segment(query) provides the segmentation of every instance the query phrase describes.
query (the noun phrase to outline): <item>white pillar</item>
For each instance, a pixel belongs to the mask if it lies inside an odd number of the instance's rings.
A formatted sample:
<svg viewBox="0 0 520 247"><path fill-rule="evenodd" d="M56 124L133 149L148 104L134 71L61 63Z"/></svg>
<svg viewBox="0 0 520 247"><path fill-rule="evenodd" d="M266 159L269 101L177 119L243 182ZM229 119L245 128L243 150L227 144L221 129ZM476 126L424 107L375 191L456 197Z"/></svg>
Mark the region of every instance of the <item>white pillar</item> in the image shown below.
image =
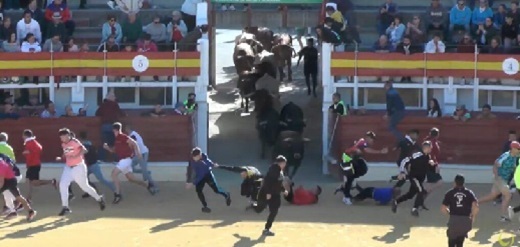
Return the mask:
<svg viewBox="0 0 520 247"><path fill-rule="evenodd" d="M75 86L71 88L71 105L74 111L76 112L85 105L85 88L81 86L82 80L82 76L77 76L77 80Z"/></svg>
<svg viewBox="0 0 520 247"><path fill-rule="evenodd" d="M453 112L454 112L457 106L457 89L454 88L453 81L454 77L448 77L448 88L444 88L444 112L448 113Z"/></svg>
<svg viewBox="0 0 520 247"><path fill-rule="evenodd" d="M197 114L195 124L196 140L195 144L203 150L207 150L208 134L208 114L209 112L207 100L207 90L209 83L209 41L206 39L198 39L198 49L200 53L200 74L198 77L195 88L195 92L198 106Z"/></svg>
<svg viewBox="0 0 520 247"><path fill-rule="evenodd" d="M329 118L328 107L332 102L332 95L334 92L334 83L333 78L331 75L331 56L333 48L332 44L326 43L322 43L321 59L322 65L322 81L323 91L322 124L322 174L329 174L328 168L328 164L329 146Z"/></svg>
<svg viewBox="0 0 520 247"><path fill-rule="evenodd" d="M54 102L55 102L55 77L51 75L50 77L49 75L49 90L48 95L49 93L49 99Z"/></svg>

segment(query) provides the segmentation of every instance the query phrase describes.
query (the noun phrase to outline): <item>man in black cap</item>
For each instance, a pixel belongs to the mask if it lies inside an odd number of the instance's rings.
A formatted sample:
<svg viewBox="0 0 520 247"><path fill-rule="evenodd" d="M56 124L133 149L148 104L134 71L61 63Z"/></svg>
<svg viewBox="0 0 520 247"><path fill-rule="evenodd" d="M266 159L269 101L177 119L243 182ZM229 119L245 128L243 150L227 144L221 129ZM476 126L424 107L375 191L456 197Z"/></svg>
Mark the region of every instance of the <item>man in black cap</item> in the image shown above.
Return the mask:
<svg viewBox="0 0 520 247"><path fill-rule="evenodd" d="M284 175L283 171L287 163L287 159L284 156L280 155L275 158L275 163L271 165L265 177L259 192L258 197L258 202L253 208L257 213L261 213L269 205L269 215L262 234L265 236L273 236L275 235L270 229L281 205L281 198L280 194L283 190L284 195L288 196L288 192L284 189L283 185Z"/></svg>
<svg viewBox="0 0 520 247"><path fill-rule="evenodd" d="M454 187L445 194L441 207L441 212L449 216L447 234L449 247L462 247L468 232L472 229L472 225L478 213L479 209L478 201L473 191L464 186L465 180L464 175L457 175L454 180Z"/></svg>
<svg viewBox="0 0 520 247"><path fill-rule="evenodd" d="M299 57L298 59L297 66L298 66L303 56L304 58L304 71L305 79L308 90L308 95L312 94L311 93L311 89L310 82L312 76L312 90L314 97L317 97L316 90L317 85L318 65L318 50L314 46L314 38L307 38L307 46L301 49L298 53Z"/></svg>

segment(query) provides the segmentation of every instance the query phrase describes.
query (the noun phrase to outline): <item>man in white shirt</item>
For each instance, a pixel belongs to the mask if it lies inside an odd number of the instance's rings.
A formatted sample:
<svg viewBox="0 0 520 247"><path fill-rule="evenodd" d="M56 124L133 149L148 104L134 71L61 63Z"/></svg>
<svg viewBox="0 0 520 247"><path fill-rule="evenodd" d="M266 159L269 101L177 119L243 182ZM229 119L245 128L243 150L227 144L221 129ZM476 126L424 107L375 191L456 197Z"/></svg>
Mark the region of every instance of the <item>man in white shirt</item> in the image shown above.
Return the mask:
<svg viewBox="0 0 520 247"><path fill-rule="evenodd" d="M149 182L152 188L156 193L158 190L152 178L151 173L148 169L147 163L149 156L149 151L148 147L144 143L143 138L133 129L131 125L127 124L125 127L125 131L128 136L135 140L137 144L142 155L142 159L137 158L135 155L132 160L132 167L134 173L142 173L143 176L143 180ZM141 169L135 169L138 163Z"/></svg>
<svg viewBox="0 0 520 247"><path fill-rule="evenodd" d="M446 47L444 43L442 41L439 34L435 34L433 39L427 43L425 49L425 53L445 53L445 49Z"/></svg>
<svg viewBox="0 0 520 247"><path fill-rule="evenodd" d="M26 10L23 15L23 18L18 22L16 27L17 37L20 44L21 44L23 40L26 36L29 33L33 33L35 37L38 42L41 43L42 39L42 35L40 26L38 22L36 20L32 19L32 14L30 10Z"/></svg>

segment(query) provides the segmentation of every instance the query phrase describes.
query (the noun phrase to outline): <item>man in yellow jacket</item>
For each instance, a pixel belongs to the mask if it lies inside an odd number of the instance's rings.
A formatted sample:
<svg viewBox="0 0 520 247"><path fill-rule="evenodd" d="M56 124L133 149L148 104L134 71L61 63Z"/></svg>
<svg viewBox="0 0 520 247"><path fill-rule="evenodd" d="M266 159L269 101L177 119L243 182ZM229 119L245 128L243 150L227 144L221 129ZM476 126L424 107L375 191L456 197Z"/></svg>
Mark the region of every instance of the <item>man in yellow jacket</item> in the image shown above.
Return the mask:
<svg viewBox="0 0 520 247"><path fill-rule="evenodd" d="M0 135L0 154L3 154L9 157L11 160L16 161L14 152L12 147L7 143L8 139L8 134L4 132L1 132Z"/></svg>

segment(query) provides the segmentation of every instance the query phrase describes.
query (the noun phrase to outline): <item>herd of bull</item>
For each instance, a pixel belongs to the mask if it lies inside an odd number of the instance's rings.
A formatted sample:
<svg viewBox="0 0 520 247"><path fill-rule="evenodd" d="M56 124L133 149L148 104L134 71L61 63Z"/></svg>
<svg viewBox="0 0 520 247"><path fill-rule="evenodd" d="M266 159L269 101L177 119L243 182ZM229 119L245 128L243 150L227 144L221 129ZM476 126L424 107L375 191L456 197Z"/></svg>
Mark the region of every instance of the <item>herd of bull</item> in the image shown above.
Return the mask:
<svg viewBox="0 0 520 247"><path fill-rule="evenodd" d="M272 160L278 155L284 155L288 161L285 173L292 178L296 173L301 164L304 154L304 143L309 140L303 137L303 131L306 125L302 109L297 105L291 102L287 104L278 112L280 101L279 87L285 76L283 67L287 66L288 81L292 81L292 57L297 54L292 46L292 37L288 34L275 34L270 29L263 27L247 27L235 40L235 47L233 55L233 59L238 77L237 85L241 98L241 107L245 108L245 112L249 112L249 100L255 100L256 126L261 144L261 157L265 158L268 149L272 149L271 156ZM289 168L293 169L289 174Z"/></svg>

